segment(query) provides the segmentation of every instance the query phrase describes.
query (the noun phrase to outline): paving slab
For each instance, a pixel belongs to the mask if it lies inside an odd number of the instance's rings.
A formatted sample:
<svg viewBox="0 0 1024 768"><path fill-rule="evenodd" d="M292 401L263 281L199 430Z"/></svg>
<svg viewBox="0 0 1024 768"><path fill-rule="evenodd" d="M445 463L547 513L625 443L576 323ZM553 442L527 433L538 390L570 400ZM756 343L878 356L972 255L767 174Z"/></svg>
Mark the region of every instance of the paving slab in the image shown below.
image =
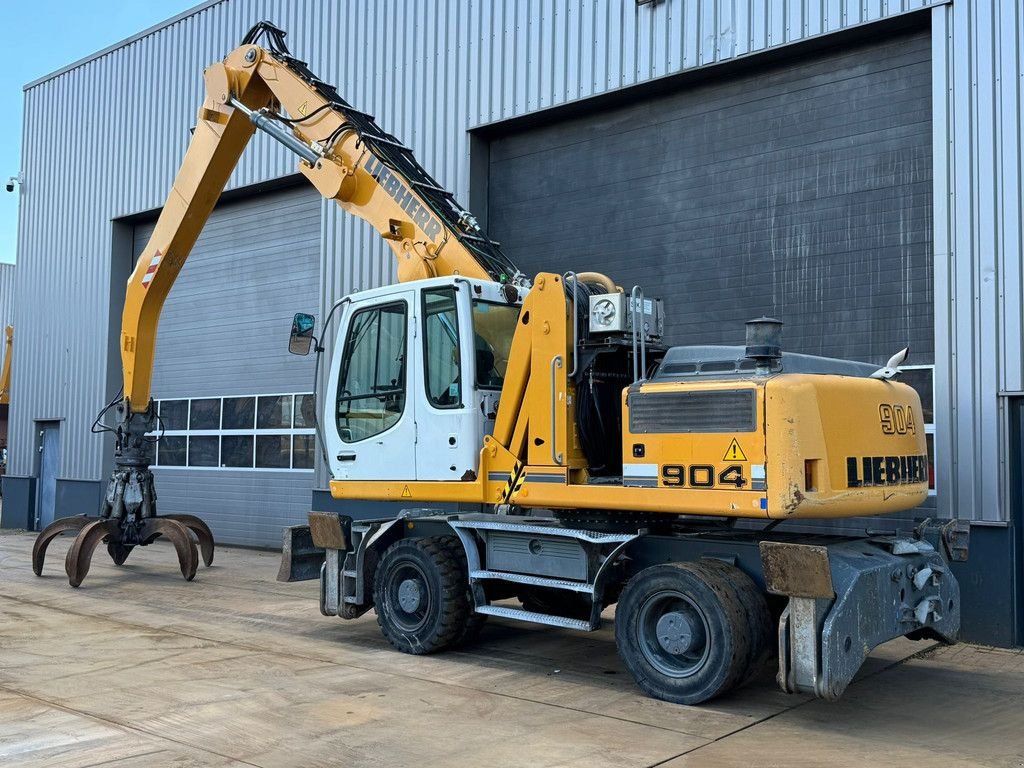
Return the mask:
<svg viewBox="0 0 1024 768"><path fill-rule="evenodd" d="M792 767L797 743L814 744L809 765L885 765L911 758L919 765L979 765L1015 759L1014 730L1024 732L1019 697L1024 688L1020 659L961 646L905 661L933 644L901 641L878 648L842 701L831 705L779 692L769 670L751 686L698 708L650 700L638 691L617 657L611 627L585 634L491 620L474 646L437 656L415 657L393 652L380 635L372 613L350 623L318 613L316 582L279 584L276 553L220 547L213 568L201 568L194 583L181 580L172 548L160 543L134 551L126 567L116 568L99 553L81 589L70 589L62 569L69 538L53 542L42 579L30 572L31 534L0 534L0 765L143 765L552 766L761 765L777 758ZM962 717L940 721L945 733L931 737L926 725L949 696L944 687L955 678L965 707L976 713L1002 709L989 692L992 682L1000 702L1013 702L1015 717L990 718L981 733L1000 746L977 746ZM965 686L957 675L970 677L976 684Z"/></svg>

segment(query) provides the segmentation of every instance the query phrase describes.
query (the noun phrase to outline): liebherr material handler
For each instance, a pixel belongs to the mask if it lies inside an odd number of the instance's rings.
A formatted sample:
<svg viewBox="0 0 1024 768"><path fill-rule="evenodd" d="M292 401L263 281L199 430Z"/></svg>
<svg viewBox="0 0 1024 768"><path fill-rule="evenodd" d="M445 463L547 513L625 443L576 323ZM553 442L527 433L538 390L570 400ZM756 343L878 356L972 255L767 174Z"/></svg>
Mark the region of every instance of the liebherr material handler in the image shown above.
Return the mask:
<svg viewBox="0 0 1024 768"><path fill-rule="evenodd" d="M247 34L241 46L205 72L207 94L185 159L150 241L129 281L121 336L125 395L117 402L118 464L100 516L86 522L65 563L73 585L83 579L93 547L105 539L115 562L160 534L174 536L186 578L195 574L194 546L182 525L201 536L212 558L212 539L200 521L157 518L149 455L159 421L149 394L157 323L164 299L250 137L261 129L296 154L299 171L327 198L373 225L397 256L399 284L347 296L333 306L318 337L313 316L295 315L289 348L305 354L338 326L317 429L333 495L350 514L310 513L309 525L287 532L285 571L298 570L302 541L324 552L319 568L321 613L352 619L374 607L382 633L398 650L421 655L470 641L488 615L588 631L599 627L604 609L615 603L615 637L622 659L640 687L653 696L681 703L703 702L751 679L777 651L781 688L831 699L840 695L872 647L899 635L954 640L959 630L959 590L948 563L967 552L954 524L922 524L905 536L823 537L775 530L779 522L883 514L914 508L926 498L928 473L921 404L914 390L896 381L899 354L885 367L781 352L778 322L766 318L748 323L747 346L669 347L661 341L661 303L593 272L523 275L401 143L290 55L281 30L264 21ZM403 511L387 518L361 520L355 512L363 501L396 501ZM45 545L62 527L41 534L35 566L40 573Z"/></svg>

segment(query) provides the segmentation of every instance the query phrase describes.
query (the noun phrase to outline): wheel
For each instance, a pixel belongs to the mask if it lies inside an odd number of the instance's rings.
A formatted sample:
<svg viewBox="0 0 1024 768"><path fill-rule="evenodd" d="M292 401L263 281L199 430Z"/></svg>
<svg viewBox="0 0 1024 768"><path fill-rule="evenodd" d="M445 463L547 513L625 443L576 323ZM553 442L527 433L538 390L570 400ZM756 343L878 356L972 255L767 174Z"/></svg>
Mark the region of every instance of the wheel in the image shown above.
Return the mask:
<svg viewBox="0 0 1024 768"><path fill-rule="evenodd" d="M746 669L737 687L748 684L762 671L776 650L776 638L773 619L764 594L751 577L737 567L716 559L708 559L700 560L700 564L708 567L718 573L722 579L729 581L737 592L746 613L746 617L749 628L750 651Z"/></svg>
<svg viewBox="0 0 1024 768"><path fill-rule="evenodd" d="M722 578L718 569L699 563L654 565L636 574L627 584L618 601L615 624L616 645L621 658L640 688L653 697L679 704L697 704L721 695L735 686L747 671L750 655L749 625L742 601L731 581Z"/></svg>
<svg viewBox="0 0 1024 768"><path fill-rule="evenodd" d="M385 551L378 566L374 586L374 598L377 620L383 634L394 647L402 652L420 655L440 651L462 640L466 631L470 608L468 597L466 567L455 548L461 546L454 536L399 540Z"/></svg>

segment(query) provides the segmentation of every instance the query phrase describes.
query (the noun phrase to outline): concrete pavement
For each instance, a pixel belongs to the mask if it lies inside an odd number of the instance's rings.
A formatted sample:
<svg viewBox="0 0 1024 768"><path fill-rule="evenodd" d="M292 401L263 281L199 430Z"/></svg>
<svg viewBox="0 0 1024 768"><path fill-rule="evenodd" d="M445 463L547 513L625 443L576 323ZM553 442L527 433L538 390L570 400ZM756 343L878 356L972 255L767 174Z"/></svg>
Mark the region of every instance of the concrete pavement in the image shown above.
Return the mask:
<svg viewBox="0 0 1024 768"><path fill-rule="evenodd" d="M393 652L379 634L372 613L352 623L319 615L316 582L276 583L277 554L220 548L213 568L202 569L191 585L180 578L173 550L160 543L133 552L125 568L115 568L100 548L82 589L71 590L62 569L68 538L53 543L43 578L33 576L30 565L31 534L0 533L0 764L7 766L667 766L1024 766L1024 653L962 645L946 648L900 640L878 649L840 702L832 704L782 694L768 672L752 686L701 707L676 706L643 697L618 661L610 626L590 635L491 621L475 646L433 657L412 657Z"/></svg>

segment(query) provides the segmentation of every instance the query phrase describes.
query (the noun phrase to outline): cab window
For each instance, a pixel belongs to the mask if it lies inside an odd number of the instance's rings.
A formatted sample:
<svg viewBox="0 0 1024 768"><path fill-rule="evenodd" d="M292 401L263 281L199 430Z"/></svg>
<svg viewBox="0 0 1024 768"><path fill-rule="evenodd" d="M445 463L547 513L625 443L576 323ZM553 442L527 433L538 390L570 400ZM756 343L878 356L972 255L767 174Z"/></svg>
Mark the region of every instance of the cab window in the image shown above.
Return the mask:
<svg viewBox="0 0 1024 768"><path fill-rule="evenodd" d="M462 406L462 384L460 372L460 346L455 289L449 287L422 291L424 326L423 334L426 396L431 405L440 408L453 408Z"/></svg>
<svg viewBox="0 0 1024 768"><path fill-rule="evenodd" d="M337 395L337 421L340 438L347 443L358 442L382 433L397 423L403 414L406 397L406 375L405 371L406 351L407 311L404 301L358 311L353 315L346 337Z"/></svg>
<svg viewBox="0 0 1024 768"><path fill-rule="evenodd" d="M517 325L520 309L518 305L499 304L475 299L472 303L477 386L484 389L501 389L506 374L512 342Z"/></svg>

